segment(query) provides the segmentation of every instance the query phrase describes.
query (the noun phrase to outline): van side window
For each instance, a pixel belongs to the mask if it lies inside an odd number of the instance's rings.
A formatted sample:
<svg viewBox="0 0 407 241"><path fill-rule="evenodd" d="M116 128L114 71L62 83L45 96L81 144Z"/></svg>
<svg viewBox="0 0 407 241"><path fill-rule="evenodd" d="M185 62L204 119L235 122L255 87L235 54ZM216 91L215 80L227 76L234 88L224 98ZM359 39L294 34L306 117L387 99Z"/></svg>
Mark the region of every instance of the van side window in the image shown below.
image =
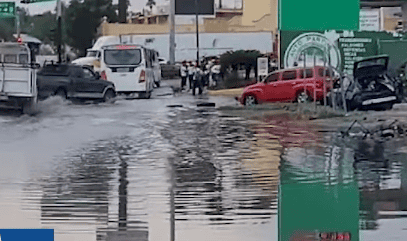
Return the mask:
<svg viewBox="0 0 407 241"><path fill-rule="evenodd" d="M274 82L278 80L279 76L279 73L274 73L270 75L265 79L266 84L267 83Z"/></svg>
<svg viewBox="0 0 407 241"><path fill-rule="evenodd" d="M4 57L4 63L17 63L17 55L13 54L5 54Z"/></svg>
<svg viewBox="0 0 407 241"><path fill-rule="evenodd" d="M297 78L297 71L295 70L290 70L292 71L287 71L283 72L282 76L282 80L292 80Z"/></svg>
<svg viewBox="0 0 407 241"><path fill-rule="evenodd" d="M147 49L145 51L145 55L146 67L149 68L151 67L151 51Z"/></svg>
<svg viewBox="0 0 407 241"><path fill-rule="evenodd" d="M29 62L28 58L28 54L20 54L19 57L19 63L21 64L25 64Z"/></svg>
<svg viewBox="0 0 407 241"><path fill-rule="evenodd" d="M312 78L313 76L313 69L309 68L307 69L305 69L305 78ZM301 69L299 73L299 78L302 79L304 78L304 69Z"/></svg>

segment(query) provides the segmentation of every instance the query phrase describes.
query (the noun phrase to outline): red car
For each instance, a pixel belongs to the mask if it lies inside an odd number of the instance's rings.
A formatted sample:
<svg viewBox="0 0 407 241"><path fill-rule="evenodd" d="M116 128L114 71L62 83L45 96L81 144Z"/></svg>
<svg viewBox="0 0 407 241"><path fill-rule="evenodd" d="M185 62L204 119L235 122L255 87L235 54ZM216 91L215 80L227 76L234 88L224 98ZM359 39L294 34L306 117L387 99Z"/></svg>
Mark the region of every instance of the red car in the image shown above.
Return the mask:
<svg viewBox="0 0 407 241"><path fill-rule="evenodd" d="M322 66L314 66L316 67L304 68L292 68L276 71L271 73L260 82L245 88L241 96L236 98L242 105L249 105L260 104L266 102L292 102L296 101L300 103L314 100L314 94L317 101L323 101L325 95L329 92L332 87L332 78L335 82L338 79L335 71L330 71L329 68ZM326 89L325 93L323 92L324 80Z"/></svg>

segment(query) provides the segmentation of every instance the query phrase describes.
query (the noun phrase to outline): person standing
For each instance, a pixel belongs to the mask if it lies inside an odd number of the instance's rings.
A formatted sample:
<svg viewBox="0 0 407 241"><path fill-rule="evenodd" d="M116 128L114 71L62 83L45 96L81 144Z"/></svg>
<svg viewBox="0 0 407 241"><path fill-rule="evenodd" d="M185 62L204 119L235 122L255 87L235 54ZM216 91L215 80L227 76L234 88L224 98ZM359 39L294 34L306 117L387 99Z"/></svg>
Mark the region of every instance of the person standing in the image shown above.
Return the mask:
<svg viewBox="0 0 407 241"><path fill-rule="evenodd" d="M221 76L220 67L221 67L219 63L216 60L214 64L211 68L212 75L213 85L216 86L220 84Z"/></svg>
<svg viewBox="0 0 407 241"><path fill-rule="evenodd" d="M186 83L188 75L188 69L187 69L188 67L186 61L183 61L182 64L180 71L181 71L181 89L184 90L184 88L186 85Z"/></svg>
<svg viewBox="0 0 407 241"><path fill-rule="evenodd" d="M189 67L187 68L188 70L188 75L189 85L189 89L192 89L193 85L193 80L195 73L195 68L193 63L191 62L189 62Z"/></svg>
<svg viewBox="0 0 407 241"><path fill-rule="evenodd" d="M199 94L202 94L203 90L203 83L204 75L203 71L202 71L197 63L196 63L194 71L194 74L192 84L192 95L195 95L196 88L198 88Z"/></svg>

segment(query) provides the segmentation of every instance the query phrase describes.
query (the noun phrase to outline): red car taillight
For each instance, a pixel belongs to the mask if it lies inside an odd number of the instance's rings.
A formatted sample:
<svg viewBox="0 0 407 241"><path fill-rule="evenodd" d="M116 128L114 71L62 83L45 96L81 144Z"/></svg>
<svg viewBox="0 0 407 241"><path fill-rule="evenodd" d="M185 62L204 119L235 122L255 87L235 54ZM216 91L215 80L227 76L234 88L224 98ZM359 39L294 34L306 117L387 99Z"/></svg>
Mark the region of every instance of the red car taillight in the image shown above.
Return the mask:
<svg viewBox="0 0 407 241"><path fill-rule="evenodd" d="M146 78L146 75L144 70L142 70L140 74L139 81L139 83L145 82Z"/></svg>
<svg viewBox="0 0 407 241"><path fill-rule="evenodd" d="M104 71L102 71L101 74L101 79L106 80L107 80L106 72Z"/></svg>

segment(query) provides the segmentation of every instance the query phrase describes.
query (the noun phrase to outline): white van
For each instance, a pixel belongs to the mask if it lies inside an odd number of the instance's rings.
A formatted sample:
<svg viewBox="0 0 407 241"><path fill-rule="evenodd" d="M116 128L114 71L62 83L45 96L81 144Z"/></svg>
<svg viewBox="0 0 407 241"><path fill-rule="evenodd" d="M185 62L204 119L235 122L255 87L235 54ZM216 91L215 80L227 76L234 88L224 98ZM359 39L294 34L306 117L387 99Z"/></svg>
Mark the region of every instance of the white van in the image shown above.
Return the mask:
<svg viewBox="0 0 407 241"><path fill-rule="evenodd" d="M150 98L155 84L161 80L161 74L157 73L159 69L158 57L158 53L154 50L146 48L140 45L130 44L116 44L112 45L103 46L101 50L100 65L100 74L102 79L108 80L114 83L118 94L130 94L137 93L140 98Z"/></svg>

